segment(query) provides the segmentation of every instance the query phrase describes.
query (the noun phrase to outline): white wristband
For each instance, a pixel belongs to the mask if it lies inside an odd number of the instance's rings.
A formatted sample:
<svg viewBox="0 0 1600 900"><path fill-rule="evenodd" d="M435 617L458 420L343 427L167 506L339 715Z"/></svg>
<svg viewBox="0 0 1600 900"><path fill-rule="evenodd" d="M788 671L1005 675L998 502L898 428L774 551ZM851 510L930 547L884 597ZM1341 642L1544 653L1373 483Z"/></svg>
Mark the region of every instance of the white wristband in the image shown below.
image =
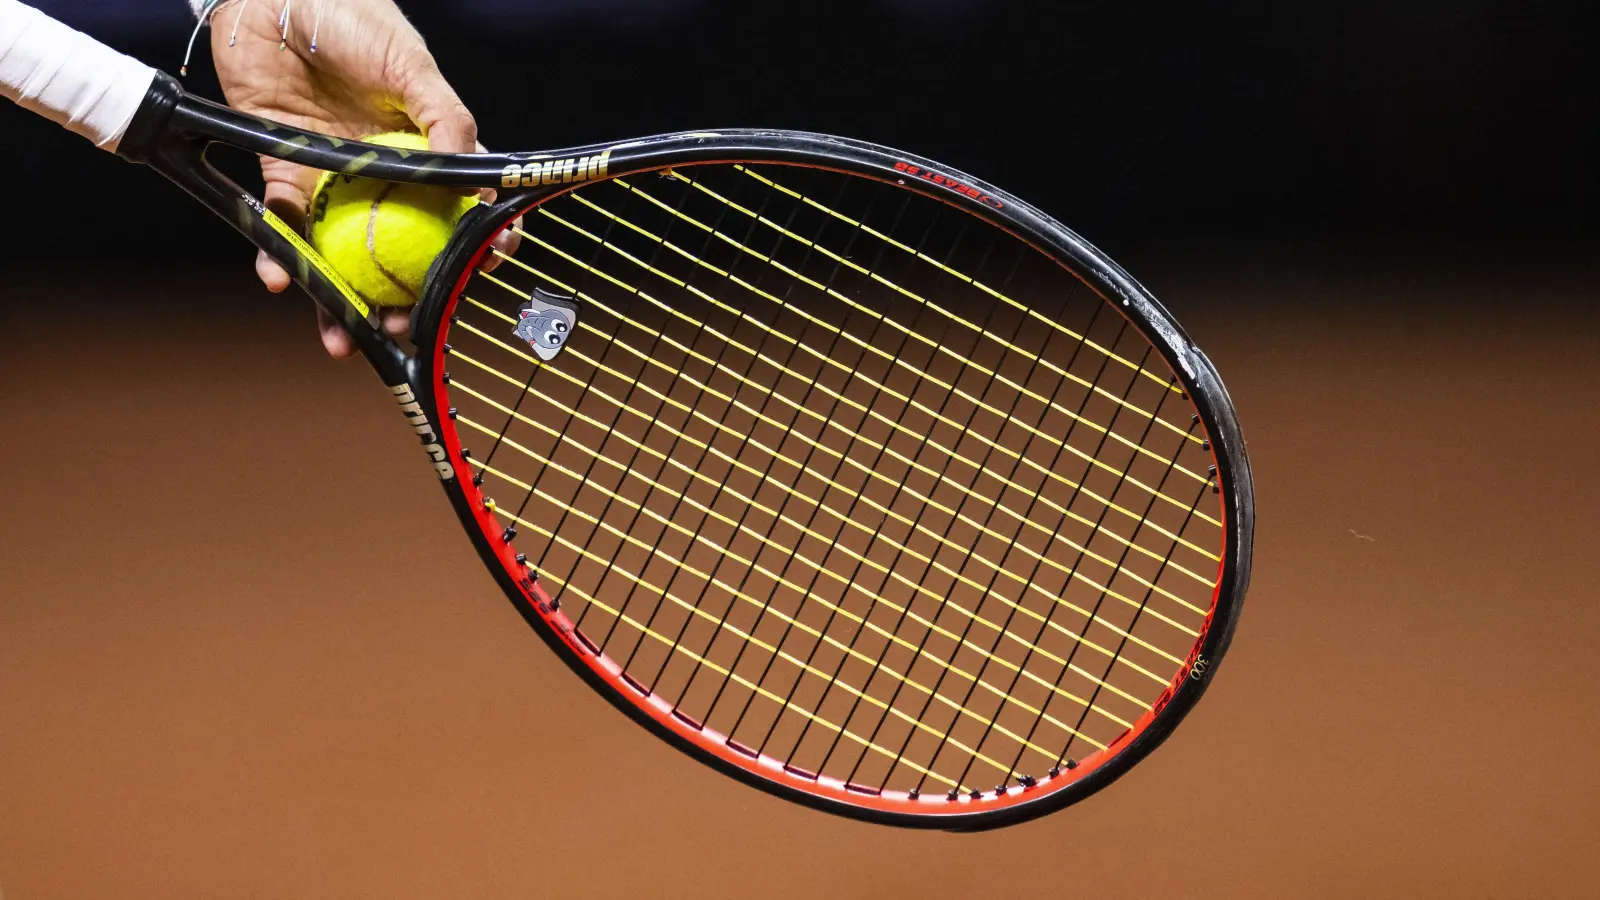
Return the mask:
<svg viewBox="0 0 1600 900"><path fill-rule="evenodd" d="M88 139L103 148L113 152L155 78L155 70L15 0L0 0L0 94Z"/></svg>

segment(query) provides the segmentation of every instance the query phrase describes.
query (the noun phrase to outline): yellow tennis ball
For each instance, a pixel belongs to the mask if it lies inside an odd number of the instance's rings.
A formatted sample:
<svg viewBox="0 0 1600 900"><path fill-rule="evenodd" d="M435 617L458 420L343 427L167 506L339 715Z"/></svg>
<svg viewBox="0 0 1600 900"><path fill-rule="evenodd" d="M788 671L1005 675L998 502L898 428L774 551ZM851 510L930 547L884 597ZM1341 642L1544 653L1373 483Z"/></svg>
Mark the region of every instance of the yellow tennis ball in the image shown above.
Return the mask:
<svg viewBox="0 0 1600 900"><path fill-rule="evenodd" d="M448 188L399 183L328 172L319 179L310 204L308 234L312 246L369 302L377 306L404 306L418 302L429 266L449 242L458 221L479 200ZM409 150L427 150L427 139L420 134L396 132L364 138L367 142Z"/></svg>

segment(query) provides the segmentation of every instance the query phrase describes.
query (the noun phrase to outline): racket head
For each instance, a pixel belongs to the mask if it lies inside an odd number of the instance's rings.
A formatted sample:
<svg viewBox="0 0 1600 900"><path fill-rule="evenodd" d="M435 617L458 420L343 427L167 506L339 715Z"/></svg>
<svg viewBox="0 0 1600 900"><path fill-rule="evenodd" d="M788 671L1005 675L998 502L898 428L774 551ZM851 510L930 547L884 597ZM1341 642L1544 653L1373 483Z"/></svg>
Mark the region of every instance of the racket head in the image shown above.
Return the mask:
<svg viewBox="0 0 1600 900"><path fill-rule="evenodd" d="M1249 577L1254 513L1250 469L1232 404L1213 366L1153 297L1105 255L1044 214L992 186L931 161L861 142L804 133L738 131L661 136L627 145L578 148L527 161L587 172L586 179L505 190L497 203L470 214L436 265L413 319L417 353L411 380L457 476L444 487L481 556L515 606L563 661L611 703L666 741L725 774L792 801L850 817L903 826L975 831L1023 821L1083 799L1113 781L1160 745L1204 693L1231 640ZM1078 306L1093 304L1091 327L1080 333L1049 319L996 287L959 271L960 253L919 249L909 236L925 219L942 217L1017 254ZM1159 524L1149 513L1118 533L1103 520L1134 476L1134 465L1151 457L1204 478L1184 524L1145 532L1185 540L1145 540L1140 531ZM877 250L940 281L963 308L943 310L934 290L855 267L857 308L835 322L822 310L832 282L808 266L826 252L824 269L850 269L849 255L827 245L830 225L852 230L879 236ZM962 415L900 390L880 371L877 390L858 389L848 371L870 358L893 370L902 351L881 336L933 330L928 322L988 316L968 323L941 376L933 364L945 335L902 341L927 351L907 366L960 398L969 375L985 386L966 389ZM566 350L545 362L515 336L516 318L536 288L575 297L579 320ZM511 226L523 231L522 250L545 258L531 268L516 258L500 262L501 297L476 298L495 237ZM898 443L913 426L889 422L909 406L886 402L884 391L919 402L928 439L947 452L941 466ZM1095 348L1098 368L1124 370L1114 392L1067 360L1063 343L1034 335L1053 328ZM859 473L884 462L887 447L897 480L921 472L929 484L909 502L899 492L877 493L870 473L853 482L838 474L849 464ZM885 429L844 445L827 445L823 436L842 401ZM958 461L1004 486L992 502L948 475ZM1135 390L1160 398L1161 411L1126 427L1116 417L1140 406L1126 398ZM872 226L860 198L912 207L891 225ZM1085 558L1109 559L1120 538L1123 559L1100 581L1073 574ZM701 410L703 390L683 394L687 381L743 405L750 428L734 421L729 404ZM555 546L570 579L580 568L605 569L582 586L541 569ZM734 227L710 221L718 205L749 233L764 232L771 249L744 246ZM1193 514L1209 515L1207 554L1185 550ZM948 555L956 543L970 541L986 575L980 580ZM806 734L832 741L823 765L806 766L800 751ZM628 375L653 398L643 413L617 400ZM550 472L567 473L552 515L529 512L552 494L541 479ZM747 736L751 704L772 706L764 741ZM717 650L718 639L773 664L753 671ZM688 710L697 678L720 686L709 709ZM1183 456L1145 449L1139 431L1164 434ZM1056 588L1035 590L1043 603L1024 598L1041 567L1054 569ZM1019 708L1053 731L1053 742L1011 721ZM1043 397L1034 379L1042 367L1070 392ZM1139 600L1131 618L1101 611L1108 597ZM771 472L781 459L790 464L807 452L787 490ZM838 537L855 568L831 560L819 542ZM1011 400L985 401L990 385L1010 371ZM863 777L862 760L897 755L881 776ZM487 446L518 459L517 475L483 457ZM1110 397L1110 425L1084 413L1088 402ZM780 726L803 733L789 752L771 743ZM1115 445L1130 462L1095 462L1096 446ZM995 540L1019 535L1032 554L995 550ZM652 568L668 539L681 543L667 570ZM616 361L602 350L621 345L630 327L638 341ZM808 676L822 687L815 703L795 697ZM673 686L662 680L674 661L694 672ZM961 423L989 443L962 444L951 430ZM1152 638L1154 617L1174 623L1176 637ZM868 588L852 585L864 566L885 575ZM1089 483L1097 467L1122 472L1112 485ZM792 425L766 435L765 454L750 450L754 431ZM1065 450L1075 466L1063 466L1052 494L1049 474ZM957 513L918 531L929 508ZM693 273L712 275L718 288L693 291ZM663 437L647 419L677 410ZM736 720L719 705L736 694L744 705ZM762 458L773 462L762 476L738 469ZM1166 557L1136 572L1126 556ZM751 349L737 364L711 347ZM803 343L810 346L811 368L792 364ZM791 227L799 219L824 222L814 234ZM640 223L619 212L624 201L638 203ZM692 321L674 320L673 298L680 298ZM1001 622L1006 623L979 639L972 624ZM767 678L777 667L792 670L793 684ZM757 522L744 518L751 507L779 514ZM753 189L751 203L731 196L736 183ZM1080 527L1078 540L1059 536L1069 518ZM1019 410L1030 403L1047 412L1027 422ZM565 279L545 269L562 259L571 267ZM840 352L840 336L854 330L853 353ZM809 447L770 452L796 436ZM1145 354L1131 372L1124 346ZM934 736L941 738L925 760L914 757ZM631 629L638 639L614 646L613 636ZM809 464L831 448L833 468ZM881 325L894 317L910 321L897 332ZM932 568L945 575L937 588L925 583ZM779 536L794 545L771 559ZM708 495L694 493L712 480L722 486ZM1087 657L1115 650L1086 671ZM966 538L950 530L963 513ZM591 249L586 268L573 243ZM1109 348L1095 328L1119 336ZM501 353L501 362L484 365L485 352ZM833 759L840 744L860 752ZM655 596L630 615L639 594ZM825 362L831 353L849 361L841 367ZM1043 467L1039 447L1056 451ZM823 372L845 372L830 386ZM615 418L595 414L610 402ZM613 475L594 478L596 462ZM1128 588L1148 583L1141 599ZM665 371L681 365L688 380ZM839 581L831 594L815 585ZM657 623L661 608L678 613ZM511 394L483 388L491 380ZM1042 502L1055 514L1035 516ZM562 437L567 426L586 435ZM729 484L744 475L743 492Z"/></svg>

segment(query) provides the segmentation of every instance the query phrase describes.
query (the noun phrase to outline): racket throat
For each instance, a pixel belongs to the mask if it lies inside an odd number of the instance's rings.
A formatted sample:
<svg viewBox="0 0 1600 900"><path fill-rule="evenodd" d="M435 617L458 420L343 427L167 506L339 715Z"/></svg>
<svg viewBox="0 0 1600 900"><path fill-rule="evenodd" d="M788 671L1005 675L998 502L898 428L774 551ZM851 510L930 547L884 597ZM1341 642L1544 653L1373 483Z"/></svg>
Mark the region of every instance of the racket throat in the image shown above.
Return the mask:
<svg viewBox="0 0 1600 900"><path fill-rule="evenodd" d="M408 424L419 439L440 481L450 481L456 477L455 469L440 439L439 434L428 416L410 384L404 383L388 386Z"/></svg>

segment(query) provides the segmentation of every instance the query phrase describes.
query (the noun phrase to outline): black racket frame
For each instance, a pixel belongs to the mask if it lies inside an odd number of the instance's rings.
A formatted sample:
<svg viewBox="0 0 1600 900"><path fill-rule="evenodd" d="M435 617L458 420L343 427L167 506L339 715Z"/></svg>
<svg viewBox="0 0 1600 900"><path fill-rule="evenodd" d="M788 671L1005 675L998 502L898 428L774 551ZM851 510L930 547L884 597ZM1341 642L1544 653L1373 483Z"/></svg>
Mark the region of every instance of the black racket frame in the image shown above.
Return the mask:
<svg viewBox="0 0 1600 900"><path fill-rule="evenodd" d="M710 755L654 720L599 678L546 622L501 559L496 537L480 527L457 472L440 482L483 560L518 611L561 659L611 703L659 737L726 775L778 796L832 813L893 825L965 831L993 828L1030 819L1086 798L1121 776L1165 741L1210 685L1233 637L1250 575L1255 518L1252 476L1234 406L1214 366L1152 295L1106 255L1039 210L974 177L918 156L860 141L795 131L740 129L680 133L545 152L456 155L407 151L335 138L257 118L188 94L172 77L159 72L118 148L119 155L151 167L180 186L283 265L319 305L341 323L388 387L408 386L429 418L432 434L442 434L434 388L433 352L452 293L481 248L517 216L574 185L504 188L505 169L544 160L592 157L609 150L609 175L618 176L710 162L783 163L825 168L894 184L961 208L1022 239L1067 269L1122 314L1150 341L1174 373L1197 411L1214 456L1225 524L1217 602L1196 656L1207 663L1166 693L1156 719L1116 756L1079 780L1034 801L960 814L925 815L869 809L796 791ZM261 203L205 160L214 142L320 169L402 182L498 190L497 200L471 210L430 272L412 320L414 352L408 352L383 332L374 313L363 314L299 243L271 224Z"/></svg>

